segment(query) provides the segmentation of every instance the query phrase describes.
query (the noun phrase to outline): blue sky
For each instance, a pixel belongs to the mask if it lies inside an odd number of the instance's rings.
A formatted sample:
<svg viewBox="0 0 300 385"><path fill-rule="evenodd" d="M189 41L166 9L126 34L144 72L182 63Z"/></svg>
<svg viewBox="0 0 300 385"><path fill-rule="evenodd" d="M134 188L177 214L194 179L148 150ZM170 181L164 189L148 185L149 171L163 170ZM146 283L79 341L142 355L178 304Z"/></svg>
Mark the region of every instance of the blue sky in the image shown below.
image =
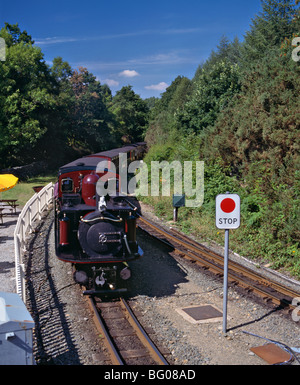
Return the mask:
<svg viewBox="0 0 300 385"><path fill-rule="evenodd" d="M85 67L102 83L108 84L114 93L125 85L132 85L135 92L144 98L152 96L159 97L178 75L193 77L198 66L207 59L212 50L216 48L222 36L227 36L231 41L236 35L241 40L251 24L251 20L262 9L260 0L147 0L112 0L108 1L100 0L23 1L0 1L0 27L4 27L4 22L19 23L20 28L27 31L41 48L46 61L50 64L55 56L60 56L74 68Z"/></svg>

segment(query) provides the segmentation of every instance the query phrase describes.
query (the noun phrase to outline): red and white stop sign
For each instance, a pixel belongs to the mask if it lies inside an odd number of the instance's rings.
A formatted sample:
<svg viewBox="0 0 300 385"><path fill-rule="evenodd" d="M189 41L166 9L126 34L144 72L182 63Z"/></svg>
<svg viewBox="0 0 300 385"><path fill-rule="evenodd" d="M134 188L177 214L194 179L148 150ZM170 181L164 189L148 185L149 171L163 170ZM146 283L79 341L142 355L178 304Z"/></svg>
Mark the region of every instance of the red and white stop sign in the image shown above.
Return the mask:
<svg viewBox="0 0 300 385"><path fill-rule="evenodd" d="M240 199L239 195L235 194L221 194L216 197L216 227L220 229L236 229L240 227Z"/></svg>

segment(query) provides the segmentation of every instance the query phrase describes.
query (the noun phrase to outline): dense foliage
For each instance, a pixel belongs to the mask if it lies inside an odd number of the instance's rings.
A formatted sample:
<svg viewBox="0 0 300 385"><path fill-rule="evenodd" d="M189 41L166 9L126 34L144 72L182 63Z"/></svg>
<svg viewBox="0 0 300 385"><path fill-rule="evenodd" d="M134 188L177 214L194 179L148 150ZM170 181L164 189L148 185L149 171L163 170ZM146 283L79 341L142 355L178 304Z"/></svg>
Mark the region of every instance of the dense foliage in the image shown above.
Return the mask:
<svg viewBox="0 0 300 385"><path fill-rule="evenodd" d="M132 91L130 87L125 87L113 97L111 91L107 85L101 85L94 75L85 68L72 69L70 65L60 57L54 58L52 66L47 65L41 49L35 45L30 35L25 31L21 31L18 25L11 25L5 22L5 27L0 30L0 37L4 39L6 44L6 60L0 63L0 168L25 164L37 160L46 160L51 167L55 167L78 156L93 152L98 152L116 146L121 146L124 142L140 140L147 124L148 114L148 104Z"/></svg>
<svg viewBox="0 0 300 385"><path fill-rule="evenodd" d="M300 35L300 25L299 10L292 0L263 0L261 12L254 20L242 43L235 39L232 43L224 37L217 48L205 63L200 65L190 85L181 96L181 104L174 108L175 101L173 97L181 84L177 78L152 111L156 112L150 123L146 138L151 148L147 160L205 160L205 202L201 209L181 213L184 218L183 226L201 231L203 226L201 222L206 221L213 227L215 195L229 191L239 193L242 199L242 227L233 234L234 248L245 255L272 260L275 267L285 266L300 276L299 230L300 204L299 138L300 118L300 64L292 59L292 39ZM168 93L168 104L163 101ZM208 237L215 238L211 230Z"/></svg>

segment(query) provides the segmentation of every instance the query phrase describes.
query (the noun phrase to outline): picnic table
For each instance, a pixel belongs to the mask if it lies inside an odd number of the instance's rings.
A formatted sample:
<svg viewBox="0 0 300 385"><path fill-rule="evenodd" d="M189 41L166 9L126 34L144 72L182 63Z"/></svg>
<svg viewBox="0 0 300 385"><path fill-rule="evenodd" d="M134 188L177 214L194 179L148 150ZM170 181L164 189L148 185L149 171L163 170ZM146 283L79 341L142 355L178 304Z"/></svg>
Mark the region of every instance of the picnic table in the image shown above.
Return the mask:
<svg viewBox="0 0 300 385"><path fill-rule="evenodd" d="M19 205L17 203L17 199L0 199L1 216L5 215L2 213L3 209L7 208L11 210L11 214L16 214L16 209ZM1 219L2 221L2 216Z"/></svg>

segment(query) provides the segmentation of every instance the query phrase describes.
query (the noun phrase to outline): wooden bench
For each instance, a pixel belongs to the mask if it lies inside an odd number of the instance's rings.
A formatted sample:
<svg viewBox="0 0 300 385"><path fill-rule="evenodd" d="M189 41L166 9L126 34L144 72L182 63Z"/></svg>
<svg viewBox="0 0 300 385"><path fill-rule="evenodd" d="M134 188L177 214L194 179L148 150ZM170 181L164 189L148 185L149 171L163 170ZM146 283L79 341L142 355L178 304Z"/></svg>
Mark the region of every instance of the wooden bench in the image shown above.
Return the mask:
<svg viewBox="0 0 300 385"><path fill-rule="evenodd" d="M11 209L11 214L16 214L16 210L19 205L17 203L17 199L1 199L0 202L0 207L2 210L0 211L3 211L3 209L8 208L10 211ZM4 215L6 215L2 213L2 217Z"/></svg>

